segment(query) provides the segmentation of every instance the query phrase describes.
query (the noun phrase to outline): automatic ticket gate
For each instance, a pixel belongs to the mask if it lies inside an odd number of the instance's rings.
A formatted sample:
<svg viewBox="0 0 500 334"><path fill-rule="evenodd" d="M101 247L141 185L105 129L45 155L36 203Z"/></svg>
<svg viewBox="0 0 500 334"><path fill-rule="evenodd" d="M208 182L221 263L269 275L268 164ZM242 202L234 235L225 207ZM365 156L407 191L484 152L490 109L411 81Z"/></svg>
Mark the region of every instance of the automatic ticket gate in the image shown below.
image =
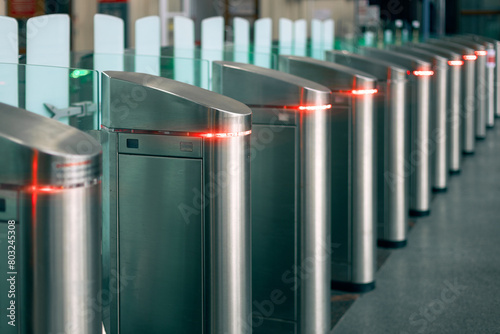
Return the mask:
<svg viewBox="0 0 500 334"><path fill-rule="evenodd" d="M371 75L377 79L377 86L378 92L374 95L377 145L376 149L377 171L376 175L377 181L377 229L378 247L395 248L404 247L407 242L407 233L408 229L407 222L409 196L408 191L408 181L405 168L405 159L408 155L407 133L409 130L407 126L407 69L382 61L343 51L333 51L326 51L326 60L362 71ZM335 79L340 81L343 75L337 74Z"/></svg>
<svg viewBox="0 0 500 334"><path fill-rule="evenodd" d="M430 39L425 42L430 47L440 47L461 54L463 59L462 72L462 98L461 102L462 106L461 110L462 130L462 144L463 154L468 155L474 154L475 150L475 140L476 132L475 128L476 100L475 92L476 62L477 56L472 48L450 41L434 39Z"/></svg>
<svg viewBox="0 0 500 334"><path fill-rule="evenodd" d="M432 64L434 75L431 76L431 92L430 139L433 143L433 154L434 158L431 166L433 178L432 181L432 188L433 192L443 192L447 191L449 169L448 171L448 145L447 141L448 135L447 119L448 107L448 59L444 57L424 50L413 48L406 46L397 46L391 47L392 51L399 53L411 55L421 59Z"/></svg>
<svg viewBox="0 0 500 334"><path fill-rule="evenodd" d="M252 212L253 334L295 333L300 334L326 334L330 332L330 255L332 251L330 233L330 160L329 147L330 129L328 125L331 110L329 89L316 83L292 75L247 64L217 61L213 65L212 90L238 100L250 106L253 112L250 156L252 161L251 175L252 191Z"/></svg>
<svg viewBox="0 0 500 334"><path fill-rule="evenodd" d="M377 143L375 134L376 120L374 113L374 96L376 92L376 78L358 70L337 64L304 57L288 56L279 56L279 70L309 79L324 85L332 91L332 113L330 125L331 137L329 147L332 161L331 178L332 243L340 245L332 254L332 288L351 291L369 291L375 287L376 229L376 162L375 155Z"/></svg>
<svg viewBox="0 0 500 334"><path fill-rule="evenodd" d="M487 67L489 68L491 67L495 69L495 88L494 92L495 98L495 116L500 118L500 41L486 37L475 35L467 35L468 38L471 38L476 41L486 41L491 43L494 45L494 49L488 50L487 61Z"/></svg>
<svg viewBox="0 0 500 334"><path fill-rule="evenodd" d="M167 79L138 73L113 72L103 72L103 94L101 140L103 144L104 170L104 238L103 249L105 285L110 295L110 317L105 323L108 333L228 333L232 334L251 333L251 324L248 319L251 312L250 195L250 152L251 110L240 102L203 89Z"/></svg>
<svg viewBox="0 0 500 334"><path fill-rule="evenodd" d="M399 54L389 50L384 50L372 48L362 48L361 53L373 58L390 62L403 67L410 68L409 79L409 99L408 103L410 111L409 123L410 129L409 152L408 162L406 161L407 169L407 173L410 177L410 215L415 216L425 216L430 214L431 188L431 165L433 149L430 137L430 78L433 74L431 64L420 59L409 55Z"/></svg>
<svg viewBox="0 0 500 334"><path fill-rule="evenodd" d="M0 155L2 159L0 166L0 239L1 253L0 269L2 273L0 302L2 318L0 324L1 334L22 333L76 333L91 334L100 333L102 326L101 313L94 309L99 302L101 290L101 147L92 137L76 129L39 115L0 103Z"/></svg>
<svg viewBox="0 0 500 334"><path fill-rule="evenodd" d="M487 112L486 117L486 124L487 128L494 128L495 117L498 113L498 95L500 92L500 87L498 84L498 76L500 73L498 66L500 62L500 41L475 35L463 35L462 37L484 45L486 50L484 52L480 52L486 59L486 94L487 98L486 103L486 108Z"/></svg>
<svg viewBox="0 0 500 334"><path fill-rule="evenodd" d="M487 52L485 46L481 43L477 43L462 37L452 37L446 39L474 49L476 57L475 86L476 102L475 125L476 140L484 140L486 137L486 128L488 100L487 92L490 88L488 87L486 65L486 56Z"/></svg>
<svg viewBox="0 0 500 334"><path fill-rule="evenodd" d="M418 50L423 50L447 58L448 67L448 110L446 118L447 125L448 161L448 167L451 175L460 173L461 167L462 145L462 136L461 132L462 118L461 109L463 77L462 76L462 69L464 62L461 53L456 52L434 45L420 43L416 44L407 44L407 46Z"/></svg>

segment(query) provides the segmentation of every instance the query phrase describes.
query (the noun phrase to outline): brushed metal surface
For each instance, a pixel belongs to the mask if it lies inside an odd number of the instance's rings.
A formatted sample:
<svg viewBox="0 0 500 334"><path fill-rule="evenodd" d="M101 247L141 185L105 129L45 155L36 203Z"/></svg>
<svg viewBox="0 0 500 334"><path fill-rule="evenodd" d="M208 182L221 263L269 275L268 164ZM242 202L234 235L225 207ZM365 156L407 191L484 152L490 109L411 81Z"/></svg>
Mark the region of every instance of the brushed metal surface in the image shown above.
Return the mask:
<svg viewBox="0 0 500 334"><path fill-rule="evenodd" d="M495 66L493 67L487 66L486 71L487 80L486 93L488 97L487 100L487 127L493 127L495 123L495 117L498 115L500 106L500 97L499 99L500 88L499 79L500 71L499 67L500 63L500 56L498 53L500 50L500 41L495 39L471 34L466 35L460 35L463 37L484 45L489 56L490 50L495 51L495 59L494 57Z"/></svg>
<svg viewBox="0 0 500 334"><path fill-rule="evenodd" d="M123 129L152 130L194 132L201 132L209 130L217 132L240 132L248 130L251 124L251 117L242 117L249 114L248 108L235 100L222 96L218 96L210 91L173 80L140 73L105 71L102 77L102 124L108 128ZM170 112L161 112L160 106L168 106Z"/></svg>
<svg viewBox="0 0 500 334"><path fill-rule="evenodd" d="M449 173L448 164L448 145L447 141L448 133L447 119L448 105L448 59L442 56L424 50L412 48L407 46L393 47L390 49L400 53L413 55L432 64L434 74L431 79L431 112L430 131L431 153L432 187L439 190L446 189L448 185L448 177Z"/></svg>
<svg viewBox="0 0 500 334"><path fill-rule="evenodd" d="M409 161L408 166L410 177L410 210L422 213L426 213L430 211L431 191L431 151L432 147L430 143L430 80L429 76L419 76L409 75L409 96L410 116L408 120L410 129L409 152ZM391 62L400 66L411 68L411 70L431 70L431 64L411 55L398 54L389 50L384 50L372 48L362 48L360 53L374 58Z"/></svg>
<svg viewBox="0 0 500 334"><path fill-rule="evenodd" d="M67 187L77 184L91 182L100 177L101 169L101 148L97 141L87 134L64 124L36 114L4 104L0 103L0 155L10 163L0 164L0 183L12 186L24 186L28 184L33 184L35 177L37 184ZM37 176L33 175L33 166L34 152L37 152Z"/></svg>
<svg viewBox="0 0 500 334"><path fill-rule="evenodd" d="M100 309L93 306L100 300L101 286L101 188L100 183L92 186L69 189L47 194L38 193L36 208L31 213L34 218L30 227L24 226L22 242L32 244L30 256L26 258L32 265L33 279L31 302L32 312L31 333L52 333L65 332L69 328L76 333L98 333L102 327ZM31 203L32 197L29 193L25 198L26 203ZM21 217L21 223L29 221L28 217Z"/></svg>
<svg viewBox="0 0 500 334"><path fill-rule="evenodd" d="M251 223L251 189L250 166L250 135L221 140L204 140L204 179L206 202L205 220L210 222L206 236L209 240L209 256L205 260L210 273L210 278L206 283L208 291L209 319L209 326L208 333L248 334L252 332L251 323L252 306Z"/></svg>
<svg viewBox="0 0 500 334"><path fill-rule="evenodd" d="M16 268L8 270L17 272L16 282L18 299L16 319L19 333L53 333L70 331L87 334L100 332L102 324L99 306L95 307L101 292L101 205L101 147L92 137L78 130L58 122L24 110L0 104L0 153L8 160L0 166L0 188L12 189L12 192L1 191L0 198L7 199L5 212L0 213L0 221L16 218ZM0 255L7 260L7 248L2 248Z"/></svg>
<svg viewBox="0 0 500 334"><path fill-rule="evenodd" d="M476 138L484 138L486 135L487 109L487 87L488 83L486 75L486 56L477 56L477 60L475 62L476 67L475 74L475 88L476 102L475 125L475 132ZM446 38L452 41L466 46L472 48L476 51L485 51L484 45L483 45L459 36L457 37Z"/></svg>
<svg viewBox="0 0 500 334"><path fill-rule="evenodd" d="M407 237L408 187L405 165L408 159L407 146L407 134L409 130L407 126L407 69L387 62L344 51L327 51L325 59L369 73L377 78L378 93L374 97L375 108L377 145L376 153L377 165L377 205L378 225L377 236L379 240L396 241L404 241ZM346 279L339 276L339 280Z"/></svg>
<svg viewBox="0 0 500 334"><path fill-rule="evenodd" d="M376 243L377 237L374 223L376 215L376 200L375 196L376 188L375 175L376 171L375 162L376 143L373 98L370 94L359 97L354 97L352 107L353 113L352 124L350 124L352 136L352 172L351 176L352 188L351 194L353 202L352 208L353 224L352 237L353 241L352 260L352 277L354 283L361 284L369 283L375 281L376 253Z"/></svg>
<svg viewBox="0 0 500 334"><path fill-rule="evenodd" d="M229 132L235 135L251 130L251 110L239 102L202 89L161 78L140 74L107 72L102 94L109 97L110 104L103 108L103 120L109 122L101 135L104 151L105 166L104 177L104 247L105 275L103 283L114 297L105 313L105 326L109 333L127 332L130 328L124 321L139 323L141 318L129 313L131 307L142 307L147 314L157 316L150 325L151 331L163 332L165 328L175 328L183 332L182 321L190 320L188 333L223 333L238 334L251 332L251 316L250 189L250 135L240 135L223 138L202 138L195 133ZM153 222L163 228L161 216L182 216L183 221L193 229L196 223L186 221L201 219L199 235L192 231L183 243L201 248L200 252L184 249L186 256L183 268L188 268L185 262L192 260L198 269L196 273L192 272L191 281L197 281L200 293L187 294L199 300L192 305L177 294L175 298L183 305L196 308L194 319L189 319L191 312L173 313L169 317L161 314L165 309L155 309L148 298L139 298L142 292L152 298L157 297L151 286L163 287L166 272L156 272L150 281L145 277L139 281L140 289L122 291L118 288L126 283L123 277L112 277L123 270L120 256L132 254L136 245L143 247L131 263L138 267L153 270L159 266L173 263L179 268L178 254L164 254L173 246L183 249L178 239L174 239L175 245L162 245L156 248L164 251L163 261L155 261L153 269L144 258L149 248L147 236L159 243L172 239L173 235L152 235L153 231L147 231L146 236L135 243L120 234L121 219L134 218L135 211L118 218L117 213L122 211L120 182L123 174L138 173L148 180L150 187L158 187L155 191L173 201L161 206L149 195L142 204L153 209L143 213ZM157 166L156 159L174 159L178 155L188 156L181 161L198 161L200 166L196 177L181 177L167 174L168 169ZM113 101L120 100L124 96L139 97L142 91L148 97L143 101L139 99L127 109L128 115L120 114L120 104L113 105ZM174 286L168 287L171 292L180 292L184 283L183 279L171 277ZM134 154L128 156L136 162L132 164L119 160L119 150ZM141 135L119 133L122 128L152 131ZM123 148L127 139L138 139L138 147ZM192 146L179 146L182 142L192 142L193 152L181 151ZM171 131L182 132L183 136L165 138ZM189 185L198 179L201 183L197 189ZM156 179L149 176L153 170L157 170ZM133 164L142 165L141 169L133 170ZM177 210L175 215L160 211ZM130 306L135 297L139 304ZM156 299L162 308L174 307L163 305ZM184 193L183 206L179 201ZM192 159L201 155L201 159Z"/></svg>
<svg viewBox="0 0 500 334"><path fill-rule="evenodd" d="M475 152L476 114L476 97L475 93L476 67L475 61L464 60L464 64L462 67L462 77L463 81L462 88L462 107L461 114L462 124L461 128L462 136L462 144L463 152L467 154L471 154ZM427 43L434 46L442 47L455 52L465 55L475 55L473 48L457 43L453 41L433 39L429 39Z"/></svg>
<svg viewBox="0 0 500 334"><path fill-rule="evenodd" d="M447 124L448 160L448 165L450 172L456 172L460 171L461 167L462 148L461 127L463 121L461 116L462 100L461 94L463 85L462 70L463 65L461 66L449 66L448 73L448 109L446 119ZM408 45L414 48L424 50L446 57L450 61L463 61L462 54L439 46L422 43Z"/></svg>
<svg viewBox="0 0 500 334"><path fill-rule="evenodd" d="M357 89L375 89L376 77L355 69L335 63L315 60L309 58L290 56L280 56L279 66L281 70L320 83L332 90L332 114L330 118L331 147L330 152L332 159L332 195L331 208L333 214L331 222L333 232L338 228L345 238L339 239L332 235L332 242L341 244L340 249L346 246L341 263L350 262L348 269L351 283L361 284L374 282L376 226L376 203L375 199L376 185L376 164L375 155L376 145L373 95L350 95L350 91ZM347 94L338 92L347 92L349 106L346 111L335 103L335 97ZM332 280L338 280L337 273L332 270ZM344 199L338 199L338 191L344 192ZM341 221L337 212L343 212Z"/></svg>
<svg viewBox="0 0 500 334"><path fill-rule="evenodd" d="M179 207L183 205L192 205L195 194L193 190L202 188L202 160L119 154L119 231L119 276L128 278L121 283L120 314L121 333L155 332L170 333L203 333L204 278L203 261L205 244L203 237L205 226L202 212L190 216L187 221Z"/></svg>
<svg viewBox="0 0 500 334"><path fill-rule="evenodd" d="M495 97L494 104L495 113L496 117L500 116L500 41L498 40L487 37L476 35L464 35L464 36L477 42L487 42L493 44L493 50L495 50L496 56L496 60L495 58L496 65L494 69L494 93Z"/></svg>
<svg viewBox="0 0 500 334"><path fill-rule="evenodd" d="M330 316L329 287L330 275L329 266L330 222L328 169L330 160L327 149L329 137L327 125L330 110L317 110L299 111L299 106L323 106L330 103L330 91L325 87L318 84L289 74L257 67L252 65L229 62L214 62L213 75L213 90L253 106L254 118L258 123L256 130L252 135L252 163L258 168L264 164L268 174L287 176L288 172L283 171L274 161L293 148L293 157L296 168L294 175L294 183L290 185L295 190L294 220L287 221L287 234L278 233L284 224L274 222L267 223L269 218L263 220L252 218L253 231L267 230L266 235L253 235L253 248L256 258L253 262L254 273L253 278L257 294L253 298L265 298L264 301L257 299L253 306L254 324L256 331L265 333L280 327L277 323L286 320L279 317L276 312L289 315L292 306L286 303L281 309L281 302L271 302L274 289L284 292L291 289L296 290L293 302L293 322L297 327L297 333L330 333ZM279 285L274 286L268 282L266 288L259 285L266 278L256 276L260 273L267 275L273 275L274 268L269 267L280 260L289 261L291 256L295 257L291 267L272 279ZM295 141L288 140L289 147L270 161L264 159L272 147L281 143L290 126L294 124ZM288 254L284 260L279 257L280 253L268 252L264 263L259 261L261 248L271 246L272 241L273 251L278 244L293 245L295 254ZM288 188L274 189L279 192L266 207L280 207L290 205ZM260 176L256 179L252 179L252 195L265 193L271 185L258 182L267 176ZM282 125L284 130L266 141L262 134ZM273 303L273 312L263 312L259 306L261 302ZM262 213L273 217L282 213L278 211L271 213ZM285 111L295 110L295 117ZM288 330L289 326L284 326L282 330ZM264 204L259 200L256 205ZM274 118L270 113L274 109ZM292 165L286 168L293 170Z"/></svg>
<svg viewBox="0 0 500 334"><path fill-rule="evenodd" d="M380 126L377 130L376 135L380 138L384 135L385 139L385 149L383 153L386 156L386 165L383 171L377 171L379 179L378 187L383 181L385 196L391 199L386 204L384 208L388 213L384 222L384 227L382 235L378 235L378 239L394 241L403 241L407 239L408 231L408 225L407 221L409 205L409 178L406 170L408 155L409 122L408 97L408 80L395 80L392 76L387 88L388 92L385 96L387 104L384 115L386 127L384 127L384 134L380 134ZM382 154L381 150L377 150L377 156ZM381 113L380 109L376 108L376 113Z"/></svg>

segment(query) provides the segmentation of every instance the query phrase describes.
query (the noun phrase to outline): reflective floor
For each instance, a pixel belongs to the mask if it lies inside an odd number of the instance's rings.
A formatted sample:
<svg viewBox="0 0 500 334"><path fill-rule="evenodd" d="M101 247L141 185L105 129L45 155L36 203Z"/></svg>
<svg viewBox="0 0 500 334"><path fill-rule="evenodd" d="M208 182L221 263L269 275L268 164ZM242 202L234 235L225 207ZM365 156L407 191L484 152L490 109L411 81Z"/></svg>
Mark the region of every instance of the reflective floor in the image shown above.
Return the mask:
<svg viewBox="0 0 500 334"><path fill-rule="evenodd" d="M338 321L338 311L333 320L335 325L332 334L357 333L381 334L440 333L500 333L500 123L495 129L489 131L486 141L477 142L476 155L465 158L461 175L451 177L448 192L434 197L431 217L418 219L410 233L407 248L390 252L390 255L377 273L377 289L362 296L352 295L347 311ZM340 297L335 293L332 298L334 308Z"/></svg>

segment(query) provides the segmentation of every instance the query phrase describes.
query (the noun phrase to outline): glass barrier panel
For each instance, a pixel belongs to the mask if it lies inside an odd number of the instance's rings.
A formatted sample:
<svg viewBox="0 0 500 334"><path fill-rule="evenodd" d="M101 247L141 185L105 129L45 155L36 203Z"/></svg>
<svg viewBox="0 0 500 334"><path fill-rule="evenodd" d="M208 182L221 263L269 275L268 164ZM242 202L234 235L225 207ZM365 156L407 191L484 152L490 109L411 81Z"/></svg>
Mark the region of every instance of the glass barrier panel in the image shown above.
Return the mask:
<svg viewBox="0 0 500 334"><path fill-rule="evenodd" d="M98 82L99 72L85 69L4 63L0 63L0 102L16 106L59 121L85 131L99 129L99 106L93 99L94 90L98 90Z"/></svg>

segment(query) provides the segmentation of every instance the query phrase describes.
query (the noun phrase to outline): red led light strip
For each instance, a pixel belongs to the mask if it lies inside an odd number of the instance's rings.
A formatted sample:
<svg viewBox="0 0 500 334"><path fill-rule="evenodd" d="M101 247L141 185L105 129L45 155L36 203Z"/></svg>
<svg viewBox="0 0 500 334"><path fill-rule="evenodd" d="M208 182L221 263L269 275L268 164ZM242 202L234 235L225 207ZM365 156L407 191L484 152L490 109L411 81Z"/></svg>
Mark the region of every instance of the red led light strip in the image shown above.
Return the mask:
<svg viewBox="0 0 500 334"><path fill-rule="evenodd" d="M32 186L28 187L27 192L33 193L32 194L32 196L36 197L36 194L41 193L51 193L59 191L64 189L63 187L49 186L40 186L36 185L38 186Z"/></svg>
<svg viewBox="0 0 500 334"><path fill-rule="evenodd" d="M378 93L378 89L362 89L360 90L352 90L350 93L354 95L372 95Z"/></svg>
<svg viewBox="0 0 500 334"><path fill-rule="evenodd" d="M305 111L314 111L327 110L332 108L332 105L330 104L326 105L314 106L300 106L299 105L298 110Z"/></svg>
<svg viewBox="0 0 500 334"><path fill-rule="evenodd" d="M214 138L227 138L243 136L251 134L251 130L244 131L238 132L214 132L202 133L174 131L166 131L144 130L127 129L119 128L108 128L102 124L100 128L113 132L121 133L138 134L162 135L175 136L191 137Z"/></svg>
<svg viewBox="0 0 500 334"><path fill-rule="evenodd" d="M475 55L478 56L485 56L487 55L487 51L481 50L479 51L475 51Z"/></svg>
<svg viewBox="0 0 500 334"><path fill-rule="evenodd" d="M448 61L448 64L451 66L462 66L464 63L464 61L460 60L450 60L452 61Z"/></svg>
<svg viewBox="0 0 500 334"><path fill-rule="evenodd" d="M471 61L475 61L477 58L477 56L475 55L464 55L463 58L465 60Z"/></svg>
<svg viewBox="0 0 500 334"><path fill-rule="evenodd" d="M252 131L250 130L247 131L239 132L214 133L205 133L199 134L200 137L207 138L229 138L234 137L245 136L251 134Z"/></svg>
<svg viewBox="0 0 500 334"><path fill-rule="evenodd" d="M38 181L38 151L35 151L33 156L32 167L32 181L33 185L32 186L33 190L36 189ZM32 213L31 211L32 217L32 224L34 228L37 224L37 193L36 191L32 191L31 195L32 209L31 207ZM35 230L33 227L33 231L36 231Z"/></svg>
<svg viewBox="0 0 500 334"><path fill-rule="evenodd" d="M434 71L428 70L421 70L417 71L413 71L413 75L418 76L430 76L434 75Z"/></svg>
<svg viewBox="0 0 500 334"><path fill-rule="evenodd" d="M252 109L276 109L302 111L316 111L327 110L332 108L331 104L324 105L300 106L289 106L267 105L254 105L248 104L246 105Z"/></svg>

